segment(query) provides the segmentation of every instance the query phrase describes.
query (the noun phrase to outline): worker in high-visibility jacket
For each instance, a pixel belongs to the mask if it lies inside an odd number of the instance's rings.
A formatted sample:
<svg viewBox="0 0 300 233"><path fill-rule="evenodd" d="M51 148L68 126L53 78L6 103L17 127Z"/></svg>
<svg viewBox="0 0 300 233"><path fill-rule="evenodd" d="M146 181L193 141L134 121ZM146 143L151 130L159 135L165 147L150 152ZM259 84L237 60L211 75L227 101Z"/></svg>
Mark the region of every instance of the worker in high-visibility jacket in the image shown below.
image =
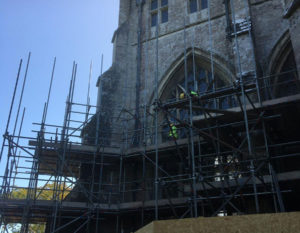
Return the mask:
<svg viewBox="0 0 300 233"><path fill-rule="evenodd" d="M190 96L193 97L198 97L199 96L197 92L193 91L190 91ZM186 93L180 93L179 99L180 97L180 99L184 99L186 97L185 94Z"/></svg>
<svg viewBox="0 0 300 233"><path fill-rule="evenodd" d="M175 139L179 138L178 137L177 128L172 122L170 125L169 137Z"/></svg>
<svg viewBox="0 0 300 233"><path fill-rule="evenodd" d="M198 93L194 91L191 91L190 93L191 97L198 97Z"/></svg>

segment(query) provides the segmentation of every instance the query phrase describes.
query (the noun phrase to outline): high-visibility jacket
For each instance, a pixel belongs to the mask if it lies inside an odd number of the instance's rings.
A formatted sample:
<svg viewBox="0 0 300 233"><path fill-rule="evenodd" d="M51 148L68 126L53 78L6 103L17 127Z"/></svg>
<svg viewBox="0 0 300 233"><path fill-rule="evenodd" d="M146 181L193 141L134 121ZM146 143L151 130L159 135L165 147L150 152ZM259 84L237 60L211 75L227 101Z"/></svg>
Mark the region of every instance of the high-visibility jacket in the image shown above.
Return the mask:
<svg viewBox="0 0 300 233"><path fill-rule="evenodd" d="M190 94L192 96L198 96L198 93L194 91L191 91Z"/></svg>
<svg viewBox="0 0 300 233"><path fill-rule="evenodd" d="M191 91L190 94L193 98L194 96L198 97L198 93L194 91ZM185 93L181 93L179 97L180 99L184 99L185 97Z"/></svg>
<svg viewBox="0 0 300 233"><path fill-rule="evenodd" d="M174 125L172 126L171 127L171 128L169 132L169 137L171 137L178 138L177 129L178 128Z"/></svg>

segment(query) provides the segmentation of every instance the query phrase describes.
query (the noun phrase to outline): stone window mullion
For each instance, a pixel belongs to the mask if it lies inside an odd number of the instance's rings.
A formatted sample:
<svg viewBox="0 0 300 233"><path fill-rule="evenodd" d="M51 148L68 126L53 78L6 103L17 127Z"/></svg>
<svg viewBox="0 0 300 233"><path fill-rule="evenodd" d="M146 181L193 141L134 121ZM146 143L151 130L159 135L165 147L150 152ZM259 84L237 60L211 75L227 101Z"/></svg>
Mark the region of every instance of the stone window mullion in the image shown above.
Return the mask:
<svg viewBox="0 0 300 233"><path fill-rule="evenodd" d="M168 22L168 0L150 0L150 6L151 22L151 27L153 27L160 23L163 23ZM156 20L155 18L156 16Z"/></svg>

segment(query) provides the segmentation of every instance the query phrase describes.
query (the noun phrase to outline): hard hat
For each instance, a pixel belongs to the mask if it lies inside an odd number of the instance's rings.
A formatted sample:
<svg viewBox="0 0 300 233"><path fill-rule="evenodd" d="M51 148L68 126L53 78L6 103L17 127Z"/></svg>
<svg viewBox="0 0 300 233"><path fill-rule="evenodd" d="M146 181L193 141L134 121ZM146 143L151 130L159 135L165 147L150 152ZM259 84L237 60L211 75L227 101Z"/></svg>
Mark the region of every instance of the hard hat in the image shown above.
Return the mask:
<svg viewBox="0 0 300 233"><path fill-rule="evenodd" d="M185 94L184 93L180 93L180 99L184 99L185 98Z"/></svg>

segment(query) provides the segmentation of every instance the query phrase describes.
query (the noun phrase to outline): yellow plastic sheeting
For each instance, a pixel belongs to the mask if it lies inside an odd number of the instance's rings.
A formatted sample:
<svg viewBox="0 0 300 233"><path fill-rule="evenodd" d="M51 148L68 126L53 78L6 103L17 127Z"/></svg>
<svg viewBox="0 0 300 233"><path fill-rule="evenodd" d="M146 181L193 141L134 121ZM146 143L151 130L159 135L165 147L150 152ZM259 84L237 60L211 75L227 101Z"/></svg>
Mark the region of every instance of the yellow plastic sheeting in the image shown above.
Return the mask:
<svg viewBox="0 0 300 233"><path fill-rule="evenodd" d="M294 212L292 213L268 214L233 216L223 217L203 218L203 217L192 219L168 220L158 221L154 221L135 233L300 233L300 212Z"/></svg>

